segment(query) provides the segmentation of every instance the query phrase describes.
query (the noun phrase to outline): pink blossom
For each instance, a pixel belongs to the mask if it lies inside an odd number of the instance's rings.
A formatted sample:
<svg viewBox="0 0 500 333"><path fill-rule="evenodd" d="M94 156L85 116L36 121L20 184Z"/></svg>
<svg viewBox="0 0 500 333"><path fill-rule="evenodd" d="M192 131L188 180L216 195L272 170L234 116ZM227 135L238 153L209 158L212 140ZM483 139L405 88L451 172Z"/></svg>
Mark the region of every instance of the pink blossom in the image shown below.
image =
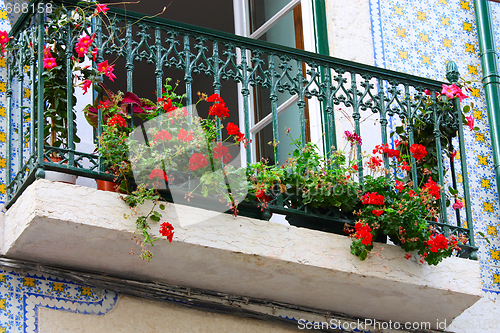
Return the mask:
<svg viewBox="0 0 500 333"><path fill-rule="evenodd" d="M44 53L43 64L44 68L49 69L49 70L57 66L56 61L56 59L51 55L50 48L46 48L44 51Z"/></svg>
<svg viewBox="0 0 500 333"><path fill-rule="evenodd" d="M106 4L96 4L95 14L97 14L101 13L106 14L106 13L109 9Z"/></svg>
<svg viewBox="0 0 500 333"><path fill-rule="evenodd" d="M83 95L85 95L86 94L89 87L91 86L92 82L93 81L86 79L83 83L82 89L84 90Z"/></svg>
<svg viewBox="0 0 500 333"><path fill-rule="evenodd" d="M96 57L98 53L98 48L96 47L94 47L91 53L92 53L93 59L93 61L96 61Z"/></svg>
<svg viewBox="0 0 500 333"><path fill-rule="evenodd" d="M84 57L88 52L88 48L85 44L77 43L75 49L78 55L78 57Z"/></svg>
<svg viewBox="0 0 500 333"><path fill-rule="evenodd" d="M456 199L454 204L452 205L453 209L457 209L455 210L462 209L464 207L464 203L457 199Z"/></svg>
<svg viewBox="0 0 500 333"><path fill-rule="evenodd" d="M454 87L453 89L454 84L449 86L444 84L442 86L442 91L441 93L445 95L450 99L453 99L454 97L455 91Z"/></svg>
<svg viewBox="0 0 500 333"><path fill-rule="evenodd" d="M462 91L460 87L459 87L454 84L453 83L451 87L454 91L454 96L459 98L460 102L462 102L462 100L469 97L470 96L465 95Z"/></svg>
<svg viewBox="0 0 500 333"><path fill-rule="evenodd" d="M108 60L98 64L98 71L103 74L107 76L110 80L114 82L114 78L116 78L116 76L112 73L114 69L114 63L113 65L109 65L108 62Z"/></svg>
<svg viewBox="0 0 500 333"><path fill-rule="evenodd" d="M474 117L472 116L467 116L469 117L465 117L467 121L467 125L469 126L470 131L473 131L474 129Z"/></svg>

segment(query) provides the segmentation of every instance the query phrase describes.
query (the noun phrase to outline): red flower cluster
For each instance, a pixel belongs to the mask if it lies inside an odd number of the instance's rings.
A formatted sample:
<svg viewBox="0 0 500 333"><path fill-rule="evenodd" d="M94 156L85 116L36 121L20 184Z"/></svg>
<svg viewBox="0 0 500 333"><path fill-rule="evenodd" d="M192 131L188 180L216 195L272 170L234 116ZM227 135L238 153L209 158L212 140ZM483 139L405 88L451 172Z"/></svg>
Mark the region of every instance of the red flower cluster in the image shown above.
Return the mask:
<svg viewBox="0 0 500 333"><path fill-rule="evenodd" d="M433 234L432 236L431 234L429 241L426 242L426 245L430 247L430 252L432 252L436 253L440 250L447 250L449 245L448 241L444 235L440 234Z"/></svg>
<svg viewBox="0 0 500 333"><path fill-rule="evenodd" d="M227 129L228 135L235 135L236 141L239 142L246 140L245 139L245 135L242 133L241 132L238 126L231 122L227 124Z"/></svg>
<svg viewBox="0 0 500 333"><path fill-rule="evenodd" d="M213 115L221 119L223 119L227 117L229 117L229 111L224 102L222 98L217 94L212 94L211 96L207 98L207 102L211 102L215 103L209 108L209 115Z"/></svg>
<svg viewBox="0 0 500 333"><path fill-rule="evenodd" d="M185 142L189 142L193 140L193 137L192 132L186 130L182 128L181 128L177 136L178 140Z"/></svg>
<svg viewBox="0 0 500 333"><path fill-rule="evenodd" d="M360 239L362 240L362 244L368 246L372 245L373 236L371 232L371 229L369 225L365 223L358 222L355 224L355 228L356 232L354 236L355 238Z"/></svg>
<svg viewBox="0 0 500 333"><path fill-rule="evenodd" d="M418 144L414 144L410 147L410 151L415 159L418 160L419 160L423 159L426 155L427 154L426 147L422 145Z"/></svg>
<svg viewBox="0 0 500 333"><path fill-rule="evenodd" d="M410 171L411 169L410 165L408 165L406 161L403 161L401 165L401 169L404 171Z"/></svg>
<svg viewBox="0 0 500 333"><path fill-rule="evenodd" d="M222 160L223 163L229 163L231 160L231 156L229 153L229 149L220 142L219 142L215 148L213 148L213 156L215 159L219 159Z"/></svg>
<svg viewBox="0 0 500 333"><path fill-rule="evenodd" d="M113 117L109 119L107 125L110 126L115 126L117 125L121 127L127 127L127 124L124 118L119 115L114 115Z"/></svg>
<svg viewBox="0 0 500 333"><path fill-rule="evenodd" d="M381 166L383 161L382 160L381 158L377 156L372 156L367 163L367 166L371 169L376 169L376 168Z"/></svg>
<svg viewBox="0 0 500 333"><path fill-rule="evenodd" d="M162 108L165 112L169 113L168 112L176 110L176 108L177 107L173 106L173 102L170 99L166 98L158 98L157 102L162 104Z"/></svg>
<svg viewBox="0 0 500 333"><path fill-rule="evenodd" d="M195 171L201 168L208 166L208 163L207 156L206 156L201 153L196 153L192 155L189 161L190 164L189 169L193 171Z"/></svg>
<svg viewBox="0 0 500 333"><path fill-rule="evenodd" d="M396 190L400 190L400 191L404 190L404 186L403 182L399 181L396 181L396 185L395 188Z"/></svg>
<svg viewBox="0 0 500 333"><path fill-rule="evenodd" d="M400 161L402 159L400 153L400 151L394 149L390 149L388 144L384 144L380 145L377 145L373 151L373 154L380 153L380 154L385 153L387 153L389 158L391 158L393 157Z"/></svg>
<svg viewBox="0 0 500 333"><path fill-rule="evenodd" d="M436 182L429 178L428 182L425 185L424 183L423 191L426 191L436 199L436 200L440 199L440 189Z"/></svg>
<svg viewBox="0 0 500 333"><path fill-rule="evenodd" d="M152 170L149 176L149 179L152 180L156 177L160 178L161 179L165 179L163 180L168 181L168 178L164 171L161 169L156 169Z"/></svg>
<svg viewBox="0 0 500 333"><path fill-rule="evenodd" d="M162 236L166 237L169 242L172 242L174 233L174 227L170 224L171 223L165 222L161 224L160 227L159 231Z"/></svg>
<svg viewBox="0 0 500 333"><path fill-rule="evenodd" d="M164 130L159 132L154 136L154 142L156 143L160 140L164 141L171 140L172 140L172 136L171 135L168 131Z"/></svg>
<svg viewBox="0 0 500 333"><path fill-rule="evenodd" d="M385 201L385 199L383 195L378 195L377 192L373 192L371 193L365 193L361 199L362 203L366 205L366 204L379 205L384 205Z"/></svg>
<svg viewBox="0 0 500 333"><path fill-rule="evenodd" d="M383 214L384 212L385 211L381 209L379 210L372 210L372 214L377 215L375 216L379 216Z"/></svg>

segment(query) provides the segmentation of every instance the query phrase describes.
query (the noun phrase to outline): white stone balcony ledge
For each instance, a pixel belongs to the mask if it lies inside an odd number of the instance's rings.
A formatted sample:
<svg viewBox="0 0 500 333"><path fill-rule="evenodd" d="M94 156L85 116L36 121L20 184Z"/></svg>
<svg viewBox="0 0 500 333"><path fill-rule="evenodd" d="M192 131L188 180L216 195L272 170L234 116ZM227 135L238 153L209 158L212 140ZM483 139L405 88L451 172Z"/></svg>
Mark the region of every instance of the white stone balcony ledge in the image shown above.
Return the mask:
<svg viewBox="0 0 500 333"><path fill-rule="evenodd" d="M403 322L428 321L432 323L444 320L448 323L481 298L479 262L451 257L435 267L405 259L403 250L395 246L378 243L380 252L363 262L350 253L350 241L348 237L242 217L238 217L175 204L168 204L162 218L175 226L174 242L170 243L165 239L160 239L152 249L154 256L150 263L139 259L140 247L133 242L136 220L123 218L131 211L118 194L74 185L38 180L26 189L16 202L4 215L3 252L6 257L33 261L66 268L99 272L129 278L160 281L184 286L288 303L360 317ZM152 221L152 232L158 236L158 224ZM135 256L128 254L134 245Z"/></svg>

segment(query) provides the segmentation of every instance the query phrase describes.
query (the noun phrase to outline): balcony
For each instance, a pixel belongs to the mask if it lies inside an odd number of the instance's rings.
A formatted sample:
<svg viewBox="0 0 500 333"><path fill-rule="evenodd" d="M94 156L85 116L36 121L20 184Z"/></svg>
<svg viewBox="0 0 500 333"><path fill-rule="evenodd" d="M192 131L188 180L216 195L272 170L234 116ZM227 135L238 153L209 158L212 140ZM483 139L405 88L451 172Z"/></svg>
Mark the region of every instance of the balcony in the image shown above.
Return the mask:
<svg viewBox="0 0 500 333"><path fill-rule="evenodd" d="M465 155L461 106L455 98L440 108L436 94L441 92L444 83L157 18L111 8L103 20L94 15L87 25L53 31L45 27L50 23L43 14L22 16L10 32L14 47L8 52L7 122L7 194L4 253L10 257L142 279L156 279L184 285L320 308L362 317L404 321L428 320L440 310L449 322L480 298L478 266L475 260L475 250L466 161L448 156L443 149ZM235 220L230 215L207 211L207 206L186 209L185 201L168 204L163 219L176 225L176 235L172 245L165 240L157 242L154 264L149 266L127 256L135 223L122 217L129 210L118 194L42 180L51 171L99 180L113 180L101 156L92 150L80 150L75 123L74 79L72 75L75 45L84 31L95 39L100 51L93 66L107 59L117 59L115 73L122 71L117 84L124 91L135 91L145 84L145 71L150 70L156 96L162 96L162 86L168 76L182 78L181 92L186 94L185 105L193 105L195 91L210 88L224 96L237 92L228 102L239 116L236 120L251 143L241 146L240 165L247 166L264 157L277 165L283 165L288 152L289 133L282 128L296 118L298 143L304 148L308 141L320 140L319 149L327 156L331 147L340 148L343 142L338 129L349 124L338 115L346 113L352 121L351 131L362 137L369 150L378 144L393 144L393 135L399 125L406 124L408 146L416 143L416 119L430 127L436 153L436 168L432 170L440 187L440 199L435 202L438 220L428 221L436 233L465 239L458 258L449 258L435 268L404 259L401 248L391 245L376 245L386 249L364 262L350 254L348 237L316 230L333 229L337 232L356 220L353 214L334 207L315 208L305 203L301 195L284 192L269 193L265 205L251 207ZM65 107L60 128L51 124L47 111L50 101L47 88L50 82L41 66L47 41L56 41L65 56L65 91L60 102ZM360 144L356 150L357 172L352 175L361 186L368 175ZM416 192L422 182L422 170L412 155L408 175ZM466 207L461 211L447 207L447 188L461 196ZM267 222L271 215L299 221L300 228ZM76 1L51 1L64 7L68 17L79 10ZM103 134L103 117L99 110L95 136ZM384 151L381 162L386 170L391 170L390 157ZM379 309L379 297L387 298L388 309ZM363 300L363 306L338 301ZM407 314L416 308L421 309L417 318ZM51 133L57 127L59 141L51 139ZM398 295L397 300L384 294L384 289ZM453 82L456 75L450 63L449 77ZM136 120L130 107L130 126ZM24 89L34 92L25 99ZM166 199L173 198L171 185ZM95 92L96 100L102 99L102 94ZM267 281L258 287L254 281ZM369 293L373 301L364 299ZM93 131L89 124L85 132Z"/></svg>

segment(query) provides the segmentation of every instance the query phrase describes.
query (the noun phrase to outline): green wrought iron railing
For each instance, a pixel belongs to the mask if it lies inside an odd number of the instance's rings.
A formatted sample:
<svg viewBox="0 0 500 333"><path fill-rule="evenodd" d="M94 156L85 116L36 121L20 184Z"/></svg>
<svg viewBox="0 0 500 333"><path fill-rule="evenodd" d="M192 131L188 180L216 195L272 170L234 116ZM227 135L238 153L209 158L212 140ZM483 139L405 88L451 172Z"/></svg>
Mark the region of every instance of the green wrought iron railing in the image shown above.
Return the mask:
<svg viewBox="0 0 500 333"><path fill-rule="evenodd" d="M112 8L107 14L108 20L104 28L100 20L94 20L92 26L85 27L90 34L94 33L101 50L99 62L108 57L123 58L126 77L126 90L134 91L134 80L141 77L133 70L138 63L145 62L154 65L154 79L157 96L161 94L166 71L173 68L181 72L187 96L186 104L191 104L193 83L201 74L210 77L214 92L222 94L225 82L231 81L238 84L244 124L240 124L247 138L256 138L253 104L257 89L266 89L272 138L273 142L280 142L279 117L279 100L284 95L295 98L300 127L300 138L303 146L307 139L307 100L319 100L321 112L321 126L325 151L336 142L333 118L334 109L340 105L351 112L355 132L363 136L361 122L365 114L378 113L380 128L379 143L390 143L391 124L407 119L409 144L414 144L413 121L428 96L423 92L428 88L435 103L428 120L433 124L437 152L441 151L442 125L451 129L461 157L460 162L447 161L452 171L445 173L443 155L438 158L439 182L442 188L440 222L432 222L436 228L445 234L466 235L473 258L475 249L461 110L457 101L453 113L443 113L438 109L434 92L441 92L442 82L339 59L226 33ZM22 15L10 32L11 39L17 47L8 54L7 119L7 208L13 203L28 185L38 178L43 178L46 171L56 171L98 179L110 179L97 154L76 151L75 144L73 85L70 63L77 37L70 29L61 29L54 38L66 46L67 84L67 117L66 148L46 146L44 138L44 102L43 49L48 37L45 30L47 14L30 12ZM327 212L317 212L304 205L289 205L289 198L280 196L268 204L270 212L325 219L336 219L341 223L346 219ZM454 189L461 186L465 201L465 216L447 212L445 190L448 182ZM49 3L53 6L65 5L68 15L79 4L76 0L33 1L29 8L39 8L38 4ZM247 146L243 159L249 163L255 156L252 145ZM272 147L275 164L280 162L280 149L285 149L278 144ZM417 168L412 162L412 172L414 187L418 184ZM27 104L23 95L25 84L32 93ZM358 178L363 179L363 165L359 163ZM60 161L53 160L54 153L64 158ZM385 155L384 163L387 168L390 160ZM357 156L361 161L361 148ZM463 179L456 179L459 172Z"/></svg>

